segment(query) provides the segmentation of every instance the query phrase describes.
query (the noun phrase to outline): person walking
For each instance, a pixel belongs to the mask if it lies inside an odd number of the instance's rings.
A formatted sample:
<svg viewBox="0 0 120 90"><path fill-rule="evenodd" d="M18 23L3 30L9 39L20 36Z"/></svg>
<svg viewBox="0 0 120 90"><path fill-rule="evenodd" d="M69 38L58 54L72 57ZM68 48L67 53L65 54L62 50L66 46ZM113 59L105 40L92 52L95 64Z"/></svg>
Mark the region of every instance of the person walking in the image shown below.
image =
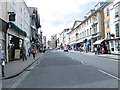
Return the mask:
<svg viewBox="0 0 120 90"><path fill-rule="evenodd" d="M95 56L97 53L97 47L95 47L94 50Z"/></svg>
<svg viewBox="0 0 120 90"><path fill-rule="evenodd" d="M97 53L99 56L100 52L100 46L97 46Z"/></svg>
<svg viewBox="0 0 120 90"><path fill-rule="evenodd" d="M29 57L31 56L31 48L28 49Z"/></svg>
<svg viewBox="0 0 120 90"><path fill-rule="evenodd" d="M6 59L4 50L0 50L0 57L2 69L2 77L5 77L5 71L4 71Z"/></svg>
<svg viewBox="0 0 120 90"><path fill-rule="evenodd" d="M36 51L34 47L33 46L32 52L34 60L35 58Z"/></svg>
<svg viewBox="0 0 120 90"><path fill-rule="evenodd" d="M26 54L26 50L24 46L22 50L22 56L24 62L25 58L27 60Z"/></svg>

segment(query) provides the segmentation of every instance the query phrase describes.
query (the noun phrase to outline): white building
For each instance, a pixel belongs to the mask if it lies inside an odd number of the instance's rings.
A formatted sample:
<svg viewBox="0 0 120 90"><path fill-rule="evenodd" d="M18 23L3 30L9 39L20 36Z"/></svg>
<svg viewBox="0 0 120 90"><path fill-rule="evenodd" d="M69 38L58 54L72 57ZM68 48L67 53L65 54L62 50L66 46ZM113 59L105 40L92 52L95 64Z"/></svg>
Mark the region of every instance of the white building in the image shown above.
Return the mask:
<svg viewBox="0 0 120 90"><path fill-rule="evenodd" d="M111 29L110 33L114 35L114 37L111 37L110 43L110 47L111 53L120 53L120 1L118 0L114 0L113 4L110 8L110 25Z"/></svg>
<svg viewBox="0 0 120 90"><path fill-rule="evenodd" d="M69 42L70 46L71 46L76 49L79 50L78 47L82 47L84 49L82 50L89 51L94 51L94 43L98 41L99 40L101 40L104 36L103 20L103 12L102 10L106 4L101 2L99 3L92 9L88 12L83 21L80 21L78 25L78 23L76 20L71 31L69 34L70 36L70 44Z"/></svg>
<svg viewBox="0 0 120 90"><path fill-rule="evenodd" d="M69 34L68 34L70 30L71 29L66 28L68 29L64 29L59 35L59 48L63 49L64 46L69 45Z"/></svg>

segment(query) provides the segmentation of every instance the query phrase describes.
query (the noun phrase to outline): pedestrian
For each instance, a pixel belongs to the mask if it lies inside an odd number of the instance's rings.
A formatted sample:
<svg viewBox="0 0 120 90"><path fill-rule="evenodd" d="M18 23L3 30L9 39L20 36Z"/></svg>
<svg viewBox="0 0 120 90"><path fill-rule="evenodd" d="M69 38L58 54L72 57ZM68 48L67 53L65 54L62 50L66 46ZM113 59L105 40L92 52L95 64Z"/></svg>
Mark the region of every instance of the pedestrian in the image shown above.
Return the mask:
<svg viewBox="0 0 120 90"><path fill-rule="evenodd" d="M100 52L100 46L98 46L97 49L97 53L99 56Z"/></svg>
<svg viewBox="0 0 120 90"><path fill-rule="evenodd" d="M22 49L22 57L24 62L24 59L28 60L27 59L26 54L26 50L24 46Z"/></svg>
<svg viewBox="0 0 120 90"><path fill-rule="evenodd" d="M2 77L5 77L5 71L4 71L6 59L4 50L0 50L0 57L2 69Z"/></svg>
<svg viewBox="0 0 120 90"><path fill-rule="evenodd" d="M31 56L31 48L28 49L29 57Z"/></svg>
<svg viewBox="0 0 120 90"><path fill-rule="evenodd" d="M94 50L95 56L97 53L97 47L95 47Z"/></svg>
<svg viewBox="0 0 120 90"><path fill-rule="evenodd" d="M33 46L32 52L34 60L35 58L36 51L34 47Z"/></svg>

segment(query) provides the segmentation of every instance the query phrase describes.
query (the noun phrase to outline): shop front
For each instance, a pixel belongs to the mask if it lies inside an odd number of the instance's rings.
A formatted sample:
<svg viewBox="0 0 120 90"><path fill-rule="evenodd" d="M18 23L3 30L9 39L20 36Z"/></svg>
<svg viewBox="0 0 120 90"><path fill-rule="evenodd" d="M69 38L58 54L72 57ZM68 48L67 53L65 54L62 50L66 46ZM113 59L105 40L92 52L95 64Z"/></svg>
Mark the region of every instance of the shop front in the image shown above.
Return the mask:
<svg viewBox="0 0 120 90"><path fill-rule="evenodd" d="M6 39L6 34L8 27L7 21L6 23L4 20L0 19L0 49L3 49L5 52L6 54L6 41L5 43Z"/></svg>
<svg viewBox="0 0 120 90"><path fill-rule="evenodd" d="M21 49L24 45L25 38L26 36L26 32L22 30L17 26L13 23L9 23L9 27L7 35L7 51L8 55L7 53L8 56L7 57L9 61L20 60L18 59L22 58Z"/></svg>
<svg viewBox="0 0 120 90"><path fill-rule="evenodd" d="M110 39L109 41L109 45L111 53L116 54L120 54L120 38L115 38L117 39Z"/></svg>
<svg viewBox="0 0 120 90"><path fill-rule="evenodd" d="M21 50L23 43L23 39L20 39L20 38L13 35L10 35L9 33L8 38L8 59L11 61L18 59L22 58L21 57Z"/></svg>

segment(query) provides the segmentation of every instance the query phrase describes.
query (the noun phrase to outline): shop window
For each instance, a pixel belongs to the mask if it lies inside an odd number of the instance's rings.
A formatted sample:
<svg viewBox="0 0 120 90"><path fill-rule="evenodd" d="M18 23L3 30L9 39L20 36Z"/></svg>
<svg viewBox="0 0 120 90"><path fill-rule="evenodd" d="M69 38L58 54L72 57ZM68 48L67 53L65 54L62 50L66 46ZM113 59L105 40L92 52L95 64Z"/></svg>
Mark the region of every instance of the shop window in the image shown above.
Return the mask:
<svg viewBox="0 0 120 90"><path fill-rule="evenodd" d="M115 9L115 18L119 16L119 10L117 6Z"/></svg>
<svg viewBox="0 0 120 90"><path fill-rule="evenodd" d="M119 23L115 24L116 36L117 37L119 37Z"/></svg>
<svg viewBox="0 0 120 90"><path fill-rule="evenodd" d="M114 51L114 43L115 42L111 41L111 51Z"/></svg>
<svg viewBox="0 0 120 90"><path fill-rule="evenodd" d="M120 40L116 40L115 43L115 47L116 51L120 51Z"/></svg>

